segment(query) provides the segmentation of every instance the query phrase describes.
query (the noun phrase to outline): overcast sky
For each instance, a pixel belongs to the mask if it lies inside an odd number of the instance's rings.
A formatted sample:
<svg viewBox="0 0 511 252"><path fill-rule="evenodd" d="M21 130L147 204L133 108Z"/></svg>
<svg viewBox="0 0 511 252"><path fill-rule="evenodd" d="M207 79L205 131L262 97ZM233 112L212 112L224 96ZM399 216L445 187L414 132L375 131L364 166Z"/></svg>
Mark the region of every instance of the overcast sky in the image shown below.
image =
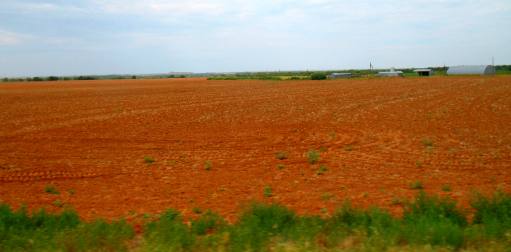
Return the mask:
<svg viewBox="0 0 511 252"><path fill-rule="evenodd" d="M76 75L83 74L125 74L160 73L175 71L200 72L254 71L269 70L304 70L368 68L370 61L376 68L399 67L418 67L467 64L489 64L493 55L497 64L511 64L511 0L477 0L352 0L271 0L82 0L0 0L0 76Z"/></svg>

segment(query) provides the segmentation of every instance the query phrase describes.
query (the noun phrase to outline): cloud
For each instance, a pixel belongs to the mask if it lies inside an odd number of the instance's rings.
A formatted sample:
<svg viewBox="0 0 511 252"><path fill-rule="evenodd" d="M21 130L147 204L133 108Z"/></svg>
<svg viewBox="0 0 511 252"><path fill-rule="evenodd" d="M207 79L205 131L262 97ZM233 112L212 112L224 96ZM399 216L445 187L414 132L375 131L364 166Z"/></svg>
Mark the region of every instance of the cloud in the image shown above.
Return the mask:
<svg viewBox="0 0 511 252"><path fill-rule="evenodd" d="M448 63L460 64L481 62L488 55L496 55L504 61L511 61L511 33L504 32L511 24L511 0L357 0L162 0L0 0L0 45L12 45L6 49L0 48L4 59L19 57L23 54L40 56L40 62L45 62L44 58L61 57L63 70L69 67L65 63L68 58L85 58L88 65L102 65L101 71L125 71L151 72L167 68L188 71L281 69L342 68L364 67L371 60L379 66L424 66ZM19 69L29 71L28 66L21 63ZM79 70L80 66L77 62L73 71ZM0 61L0 71L5 68ZM100 62L110 62L112 66L104 64Z"/></svg>
<svg viewBox="0 0 511 252"><path fill-rule="evenodd" d="M136 0L98 0L91 2L100 10L109 13L127 15L157 16L188 15L193 15L197 14L206 15L215 15L222 14L224 9L224 4L213 1L196 0L182 1L177 1L173 0L169 1L157 0L140 1Z"/></svg>
<svg viewBox="0 0 511 252"><path fill-rule="evenodd" d="M0 30L0 45L7 46L19 45L28 40L31 36L17 33L7 31L3 30Z"/></svg>
<svg viewBox="0 0 511 252"><path fill-rule="evenodd" d="M87 11L86 5L81 4L75 4L78 2L64 2L58 3L54 1L21 1L5 0L5 2L0 4L0 6L7 10L21 14L72 14L83 13Z"/></svg>

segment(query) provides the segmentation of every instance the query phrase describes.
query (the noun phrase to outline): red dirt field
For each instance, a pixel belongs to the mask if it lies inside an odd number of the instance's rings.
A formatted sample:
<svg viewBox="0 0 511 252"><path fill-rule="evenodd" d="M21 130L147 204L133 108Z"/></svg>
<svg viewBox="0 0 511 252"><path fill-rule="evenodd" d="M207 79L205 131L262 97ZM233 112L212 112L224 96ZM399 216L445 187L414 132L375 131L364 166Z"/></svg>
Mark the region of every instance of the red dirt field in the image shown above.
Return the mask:
<svg viewBox="0 0 511 252"><path fill-rule="evenodd" d="M410 183L420 180L426 192L450 196L467 206L474 190L489 193L499 188L508 191L511 187L511 76L490 77L448 77L369 79L321 81L209 81L202 79L75 81L0 85L0 201L16 207L26 203L31 209L43 207L56 212L55 200L73 206L84 219L97 217L112 218L125 217L129 219L143 213L158 213L168 208L178 209L187 217L194 217L193 208L212 209L233 221L243 205L251 201L276 202L288 206L301 214L324 214L332 211L346 200L360 207L375 205L399 213L402 207L396 200L413 197L418 191L410 188ZM322 150L320 163L312 165L307 162L306 153L310 149ZM47 185L55 185L61 194L56 195L44 192ZM288 152L288 159L278 160L274 154L280 151ZM271 186L273 197L263 197L264 186ZM154 157L155 161L152 165L144 162L144 156ZM317 174L320 164L329 168L324 174ZM203 167L208 159L213 165L209 171ZM447 184L451 186L451 192L441 190Z"/></svg>

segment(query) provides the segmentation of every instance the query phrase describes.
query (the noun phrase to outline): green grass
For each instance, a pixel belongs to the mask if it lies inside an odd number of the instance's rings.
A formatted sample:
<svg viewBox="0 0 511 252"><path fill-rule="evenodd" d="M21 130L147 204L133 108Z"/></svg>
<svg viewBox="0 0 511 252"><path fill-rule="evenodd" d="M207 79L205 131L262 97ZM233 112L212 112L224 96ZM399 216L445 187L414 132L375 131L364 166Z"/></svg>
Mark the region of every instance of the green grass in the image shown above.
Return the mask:
<svg viewBox="0 0 511 252"><path fill-rule="evenodd" d="M318 162L319 162L320 158L320 152L319 152L315 150L309 150L306 155L309 164L314 164Z"/></svg>
<svg viewBox="0 0 511 252"><path fill-rule="evenodd" d="M275 155L276 159L280 160L284 160L288 158L288 153L286 152L277 152Z"/></svg>
<svg viewBox="0 0 511 252"><path fill-rule="evenodd" d="M263 190L263 194L265 197L269 197L273 196L272 188L269 186L265 186Z"/></svg>
<svg viewBox="0 0 511 252"><path fill-rule="evenodd" d="M161 215L158 221L148 223L145 227L143 250L148 251L185 251L190 249L195 244L195 237L191 232L188 226L184 224L180 213L172 209L170 209Z"/></svg>
<svg viewBox="0 0 511 252"><path fill-rule="evenodd" d="M433 140L432 140L429 138L423 138L421 141L421 143L425 146L423 147L432 148L434 145Z"/></svg>
<svg viewBox="0 0 511 252"><path fill-rule="evenodd" d="M46 185L44 191L47 193L56 195L60 194L60 193L57 188L53 185Z"/></svg>
<svg viewBox="0 0 511 252"><path fill-rule="evenodd" d="M415 181L410 184L410 188L413 189L417 190L424 189L423 183L421 181L417 180L418 181Z"/></svg>
<svg viewBox="0 0 511 252"><path fill-rule="evenodd" d="M326 192L322 194L321 195L321 200L324 201L328 201L334 197L334 195L332 193Z"/></svg>
<svg viewBox="0 0 511 252"><path fill-rule="evenodd" d="M485 197L477 194L476 199L472 202L472 206L476 211L473 221L476 224L481 225L482 235L488 238L502 238L506 237L511 243L511 195L505 193L501 191L497 191L492 197Z"/></svg>
<svg viewBox="0 0 511 252"><path fill-rule="evenodd" d="M0 205L0 251L108 251L123 251L127 250L125 242L132 239L134 234L133 229L131 226L122 221L109 223L99 220L89 223L82 222L76 213L70 210L65 210L58 214L50 214L41 210L30 215L25 208L21 208L15 211L11 210L9 206L4 205Z"/></svg>
<svg viewBox="0 0 511 252"><path fill-rule="evenodd" d="M193 213L197 214L201 214L202 213L202 209L198 207L194 207L192 210Z"/></svg>
<svg viewBox="0 0 511 252"><path fill-rule="evenodd" d="M412 201L398 201L405 208L402 217L396 217L381 209L373 208L363 210L354 208L348 202L329 214L327 208L321 208L324 215L309 215L301 216L281 205L253 203L243 210L235 223L229 223L219 215L209 211L199 212L197 217L185 222L178 211L170 209L155 218L146 219L141 237L135 237L132 226L122 221L107 222L102 220L83 223L75 212L66 209L56 214L49 214L42 210L29 214L25 208L14 211L5 205L0 205L0 251L201 251L439 251L508 251L511 243L511 195L499 191L492 196L476 195L471 205L472 210L462 209L451 199L428 195L421 191ZM326 201L333 196L325 192L321 198ZM468 215L473 215L473 220L469 221Z"/></svg>
<svg viewBox="0 0 511 252"><path fill-rule="evenodd" d="M450 192L452 189L450 185L448 184L443 184L441 188L442 190L442 191L446 192Z"/></svg>
<svg viewBox="0 0 511 252"><path fill-rule="evenodd" d="M320 165L320 166L316 173L318 175L322 175L328 171L328 167L325 165Z"/></svg>
<svg viewBox="0 0 511 252"><path fill-rule="evenodd" d="M155 159L153 157L149 156L145 156L144 159L144 163L149 164L151 164L155 162Z"/></svg>
<svg viewBox="0 0 511 252"><path fill-rule="evenodd" d="M348 151L353 151L353 146L351 145L346 145L344 148L344 150L350 152Z"/></svg>
<svg viewBox="0 0 511 252"><path fill-rule="evenodd" d="M55 200L52 204L55 206L60 208L64 206L64 203L60 200L56 199L58 200Z"/></svg>
<svg viewBox="0 0 511 252"><path fill-rule="evenodd" d="M208 161L205 161L204 165L204 169L209 171L210 170L211 170L213 166L211 161L210 160L206 160Z"/></svg>

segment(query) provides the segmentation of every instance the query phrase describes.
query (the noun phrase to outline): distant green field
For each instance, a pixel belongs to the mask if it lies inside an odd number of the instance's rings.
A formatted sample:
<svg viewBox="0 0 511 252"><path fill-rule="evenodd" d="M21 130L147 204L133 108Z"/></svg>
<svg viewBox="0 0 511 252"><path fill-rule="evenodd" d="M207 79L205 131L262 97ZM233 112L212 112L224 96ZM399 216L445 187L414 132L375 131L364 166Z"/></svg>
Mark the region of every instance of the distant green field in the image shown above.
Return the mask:
<svg viewBox="0 0 511 252"><path fill-rule="evenodd" d="M323 216L299 216L283 206L254 204L243 212L236 223L230 224L216 214L209 211L195 210L197 218L185 223L178 211L168 210L162 214L153 216L147 215L142 234L137 235L132 225L122 221L102 221L84 222L70 209L58 214L51 214L41 211L30 214L23 208L13 212L7 205L0 205L0 251L213 251L437 251L508 251L511 247L511 195L499 191L491 197L476 197L470 210L458 208L456 202L448 199L429 196L421 192L412 202L393 201L392 204L402 205L404 209L403 217L397 218L380 209L358 210L347 204L332 213L325 212Z"/></svg>

